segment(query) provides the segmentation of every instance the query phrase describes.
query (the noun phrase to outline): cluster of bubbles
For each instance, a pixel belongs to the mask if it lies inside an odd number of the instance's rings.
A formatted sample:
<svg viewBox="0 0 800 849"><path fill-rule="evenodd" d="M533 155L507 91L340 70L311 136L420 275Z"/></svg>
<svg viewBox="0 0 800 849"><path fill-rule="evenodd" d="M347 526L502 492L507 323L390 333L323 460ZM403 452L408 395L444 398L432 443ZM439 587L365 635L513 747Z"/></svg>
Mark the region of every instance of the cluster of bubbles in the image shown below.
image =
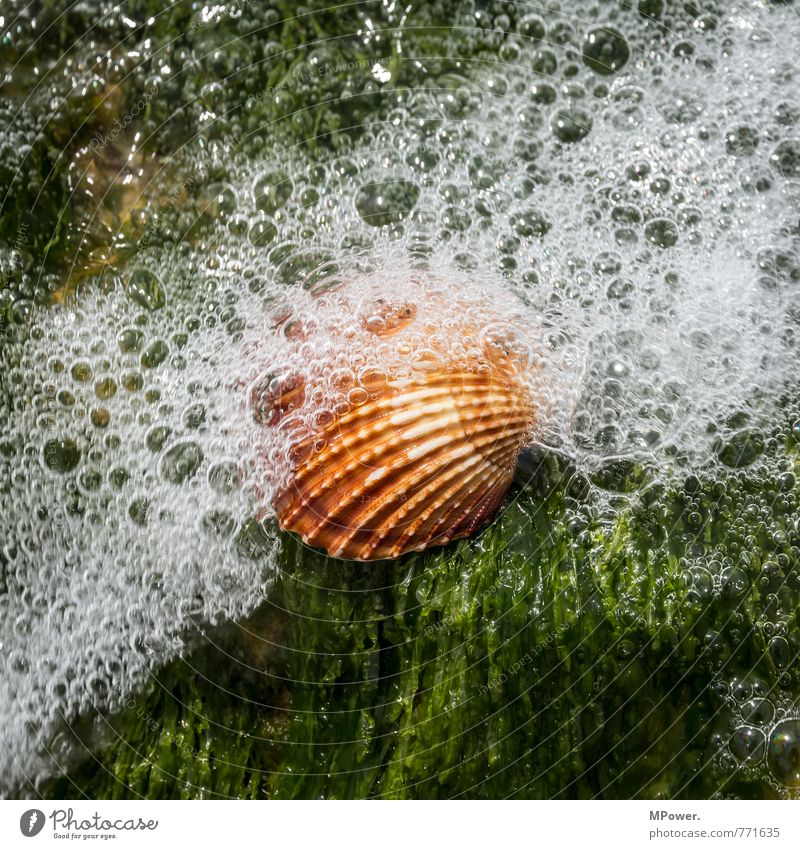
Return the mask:
<svg viewBox="0 0 800 849"><path fill-rule="evenodd" d="M656 50L635 16L660 17L660 0L643 0L600 28L528 15L502 43L499 64L411 90L386 90L386 119L364 130L361 139L313 162L287 153L233 164L230 183L216 186L208 205L218 220L217 234L199 246L142 250L117 284L59 307L23 315L7 330L0 361L5 397L0 408L0 501L5 591L0 597L0 637L9 662L1 683L3 776L32 769L44 735L91 704L112 708L160 662L180 651L201 623L241 615L263 598L278 542L266 505L286 470L288 445L361 397L369 370L388 366L418 371L467 356L475 340L462 327L520 357L541 413L535 436L590 473L611 458L647 463L658 477L756 463L764 447L759 434L774 423L781 395L794 387L800 285L797 209L800 193L800 84L788 58L800 37L798 19L781 7L737 9L730 20L704 14ZM776 714L760 726L745 719L730 752L760 747L780 779L780 740L797 728ZM407 350L398 349L393 324L401 325Z"/></svg>
<svg viewBox="0 0 800 849"><path fill-rule="evenodd" d="M293 458L308 447L317 452L325 449L324 428L372 398L380 397L390 385L424 384L430 375L453 374L455 394L465 373L486 371L521 388L547 386L549 391L555 378L541 368L543 351L537 349L533 325L522 304L509 296L498 282L478 286L464 272L427 269L414 275L399 258L395 265L388 249L380 269L347 272L326 278L318 289L287 292L271 298L264 325L254 324L242 335L247 364L238 361L231 366L249 388L252 440L264 466L255 476L274 491L282 488L290 478Z"/></svg>
<svg viewBox="0 0 800 849"><path fill-rule="evenodd" d="M717 749L714 766L721 776L735 774L751 777L766 777L776 784L778 791L783 787L800 788L800 759L797 754L800 747L800 722L792 698L771 693L765 682L759 679L733 679L729 681L721 680L714 685L715 695L727 703L730 709L730 729L724 734L716 734L712 742Z"/></svg>
<svg viewBox="0 0 800 849"><path fill-rule="evenodd" d="M286 163L253 176L255 196L243 185L237 191L239 213L229 227L241 240L227 244L219 265L250 266L257 254L266 255L263 285L298 283L313 290L355 258L371 271L382 266L381 258L401 250L414 268L452 274L455 291L459 271L483 286L504 278L506 294L525 305L545 348L541 365L555 375L566 367L570 376L554 382L541 408L554 411L541 438L590 468L606 458L622 456L651 465L664 474L699 465L746 466L759 456L758 430L774 422L774 401L791 383L800 272L796 233L800 169L800 117L791 68L776 60L797 33L794 20L766 34L752 12L737 17L737 39L726 29L715 38L705 17L674 51L636 74L636 51L613 26L589 31L578 55L564 33L531 53L529 40L545 39L545 28L527 18L503 48L508 64L482 81L488 96L465 77L462 86L394 92L389 117L354 150L308 169ZM584 60L567 74L561 63L570 51ZM579 391L579 399L562 390L566 381ZM300 246L313 232L313 248Z"/></svg>
<svg viewBox="0 0 800 849"><path fill-rule="evenodd" d="M159 294L153 273L140 268L130 277L126 296L51 311L29 327L27 339L16 346L12 327L3 358L3 376L12 397L0 409L0 513L3 517L1 621L5 666L0 692L4 713L3 754L3 780L12 781L19 773L35 776L40 751L54 744L52 733L88 707L120 709L129 690L140 687L148 670L196 642L206 624L240 616L263 600L269 583L275 539L245 525L255 500L240 476L241 447L221 416L215 350L199 341L200 319L189 315L152 321L153 298Z"/></svg>
<svg viewBox="0 0 800 849"><path fill-rule="evenodd" d="M754 781L780 795L800 785L800 723L798 719L796 661L800 635L795 618L800 592L800 575L797 570L798 533L796 481L793 458L773 457L767 464L719 477L704 488L696 475L688 475L683 482L680 514L659 510L663 526L671 530L660 552L666 560L672 539L685 541L685 556L678 558L675 574L683 591L673 597L680 612L676 621L693 621L713 606L716 615L707 620L700 633L704 657L710 664L714 678L709 684L717 726L711 741L713 754L703 769L711 768L720 792L737 780ZM791 440L788 426L779 430L782 439ZM755 492L747 488L756 479Z"/></svg>

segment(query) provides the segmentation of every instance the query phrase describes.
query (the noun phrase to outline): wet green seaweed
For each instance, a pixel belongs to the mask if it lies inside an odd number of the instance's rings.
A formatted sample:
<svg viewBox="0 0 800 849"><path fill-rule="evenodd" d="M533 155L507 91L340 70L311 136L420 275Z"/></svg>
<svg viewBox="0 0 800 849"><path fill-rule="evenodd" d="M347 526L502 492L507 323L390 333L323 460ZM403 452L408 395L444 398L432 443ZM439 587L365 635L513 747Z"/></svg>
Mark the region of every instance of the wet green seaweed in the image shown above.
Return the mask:
<svg viewBox="0 0 800 849"><path fill-rule="evenodd" d="M479 539L392 563L350 564L314 554L287 537L281 577L268 603L245 628L256 636L250 655L242 653L240 631L227 636L243 664L264 672L248 682L225 663L225 654L203 647L186 661L177 661L126 711L110 720L121 735L98 754L105 769L77 782L88 795L225 796L292 798L602 797L693 798L717 794L774 797L780 790L760 771L725 768L726 744L737 723L733 688L777 701L796 698L800 681L792 666L800 648L800 553L795 523L796 485L739 476L724 488L690 479L682 491L642 493L612 526L586 519L580 486L552 462L549 472L539 469L532 488L517 492L499 521ZM769 519L743 535L741 517L769 506ZM783 634L790 654L779 658L770 647L776 633ZM48 792L71 795L63 778ZM727 561L736 553L735 575Z"/></svg>

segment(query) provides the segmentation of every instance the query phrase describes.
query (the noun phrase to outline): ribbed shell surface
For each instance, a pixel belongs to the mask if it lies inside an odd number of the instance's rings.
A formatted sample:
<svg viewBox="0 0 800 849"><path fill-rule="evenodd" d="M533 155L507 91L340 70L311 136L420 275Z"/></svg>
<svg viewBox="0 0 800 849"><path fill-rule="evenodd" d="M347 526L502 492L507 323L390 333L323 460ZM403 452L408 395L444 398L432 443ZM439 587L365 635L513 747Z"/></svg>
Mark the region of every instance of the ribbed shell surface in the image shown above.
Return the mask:
<svg viewBox="0 0 800 849"><path fill-rule="evenodd" d="M293 449L293 475L288 485L273 499L280 526L299 535L307 543L337 557L361 560L390 558L468 536L493 518L512 480L518 455L529 436L533 419L532 401L513 371L495 367L489 362L473 370L455 367L409 379L387 381L370 392L369 398Z"/></svg>

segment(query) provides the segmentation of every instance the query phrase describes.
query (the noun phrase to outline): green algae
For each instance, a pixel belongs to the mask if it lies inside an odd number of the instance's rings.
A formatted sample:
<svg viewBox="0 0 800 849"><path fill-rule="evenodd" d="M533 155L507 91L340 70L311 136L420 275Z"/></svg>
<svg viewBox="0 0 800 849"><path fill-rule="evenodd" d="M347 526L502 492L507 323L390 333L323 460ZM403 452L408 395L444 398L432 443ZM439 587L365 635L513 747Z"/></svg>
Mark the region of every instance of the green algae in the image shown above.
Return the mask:
<svg viewBox="0 0 800 849"><path fill-rule="evenodd" d="M792 530L797 491L741 477L725 486L689 480L684 489L638 499L612 526L585 520L563 474L554 475L552 465L512 500L499 521L479 539L389 564L345 563L316 554L286 539L281 577L266 606L244 626L264 644L248 656L237 630L213 636L221 651L203 648L166 669L129 710L107 720L120 736L101 746L98 756L105 769L71 779L88 795L304 798L506 798L697 798L716 794L774 798L781 791L760 772L742 773L724 769L725 741L735 727L735 706L721 695L742 681L776 702L798 694L798 674L777 665L768 648L776 624L786 636L794 660L800 647L797 533ZM770 522L743 536L740 515L771 504ZM246 680L224 661L229 650L260 673ZM735 550L740 584L726 574L726 558ZM71 795L63 778L47 792Z"/></svg>

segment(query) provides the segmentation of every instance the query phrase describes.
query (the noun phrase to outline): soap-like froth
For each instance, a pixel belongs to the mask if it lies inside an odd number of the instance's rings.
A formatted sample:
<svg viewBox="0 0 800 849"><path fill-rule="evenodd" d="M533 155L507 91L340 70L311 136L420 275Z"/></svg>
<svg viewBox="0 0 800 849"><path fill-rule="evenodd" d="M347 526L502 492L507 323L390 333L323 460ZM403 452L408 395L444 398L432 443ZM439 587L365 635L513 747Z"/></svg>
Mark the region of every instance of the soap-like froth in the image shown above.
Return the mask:
<svg viewBox="0 0 800 849"><path fill-rule="evenodd" d="M800 255L797 230L800 168L800 85L788 58L800 39L799 21L791 8L747 6L723 18L713 33L686 33L653 47L634 10L619 12L613 27L629 36L630 54L617 50L611 75L578 65L567 83L550 67L571 62L564 45L543 43L533 64L525 34L507 39L505 63L471 71L460 87L393 92L385 121L366 129L360 141L319 162L276 151L269 160L231 162L229 184L197 189L216 211L219 223L212 241L173 253L145 245L114 290L37 311L28 325L8 328L0 354L0 512L6 591L0 597L0 634L7 670L0 680L0 774L6 787L49 767L43 752L62 722L91 707L113 709L160 664L188 646L204 623L245 614L267 593L279 540L268 518L254 524L288 469L288 445L357 390L364 370L381 363L425 368L425 357L465 356L471 340L447 331L448 311L523 352L540 412L534 439L568 456L588 474L612 457L645 463L666 483L689 470L711 476L758 457L727 447L774 424L781 394L795 391ZM281 409L257 401L300 375L308 388ZM388 319L381 300L401 327L397 335L371 332ZM433 306L433 327L425 326L426 305ZM395 347L407 336L408 359Z"/></svg>

